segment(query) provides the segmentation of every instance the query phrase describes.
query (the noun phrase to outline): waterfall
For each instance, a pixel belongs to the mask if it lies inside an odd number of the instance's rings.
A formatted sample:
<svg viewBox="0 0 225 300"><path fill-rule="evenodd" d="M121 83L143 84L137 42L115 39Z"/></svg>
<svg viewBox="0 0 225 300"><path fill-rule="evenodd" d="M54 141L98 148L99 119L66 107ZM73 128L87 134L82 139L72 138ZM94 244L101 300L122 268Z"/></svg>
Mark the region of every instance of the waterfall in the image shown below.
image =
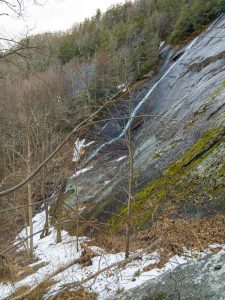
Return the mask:
<svg viewBox="0 0 225 300"><path fill-rule="evenodd" d="M131 115L126 125L120 134L116 137L105 143L101 145L96 149L92 153L87 160L87 162L95 157L105 146L110 145L118 140L123 137L124 137L131 124L133 120L136 116L138 112L142 105L146 102L157 87L166 77L175 66L192 50L192 48L200 38L200 37L208 32L221 18L225 14L223 14L209 26L207 30L198 37L193 40L186 48L184 54L169 68L166 72L149 90L145 96L138 104L131 114Z"/></svg>

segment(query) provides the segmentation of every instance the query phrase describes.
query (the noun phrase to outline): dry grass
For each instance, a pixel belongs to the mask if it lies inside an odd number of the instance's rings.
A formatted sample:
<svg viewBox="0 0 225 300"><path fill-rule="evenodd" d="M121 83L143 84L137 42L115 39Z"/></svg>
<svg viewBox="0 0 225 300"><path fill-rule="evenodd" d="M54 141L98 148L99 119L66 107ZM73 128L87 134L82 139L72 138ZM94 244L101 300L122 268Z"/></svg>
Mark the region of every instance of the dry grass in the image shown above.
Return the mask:
<svg viewBox="0 0 225 300"><path fill-rule="evenodd" d="M130 251L134 251L138 249L145 248L151 245L156 240L161 237L160 241L153 250L158 251L161 257L160 263L154 266L149 266L150 269L154 268L162 268L167 261L174 255L182 255L185 249L189 250L204 251L207 249L210 244L225 244L225 216L221 214L218 214L212 218L188 219L172 219L168 217L164 217L156 221L151 228L142 230L135 234L132 234L130 241ZM103 233L98 236L95 241L89 242L89 245L96 245L107 250L108 253L117 253L125 250L125 241L124 234L105 234Z"/></svg>
<svg viewBox="0 0 225 300"><path fill-rule="evenodd" d="M0 282L5 282L3 283L11 282L15 282L18 278L17 274L18 268L18 266L15 259L15 255L10 255L12 256L8 256L0 258Z"/></svg>
<svg viewBox="0 0 225 300"><path fill-rule="evenodd" d="M42 300L44 295L48 292L50 288L55 282L53 281L49 281L44 284L40 285L39 288L32 292L33 293L29 295L24 298L24 300ZM17 289L16 289L15 293L14 293L10 296L5 299L6 300L10 300L14 298L16 296L18 296L24 293L28 290L29 290L30 286L22 286Z"/></svg>
<svg viewBox="0 0 225 300"><path fill-rule="evenodd" d="M38 269L39 269L45 265L45 263L41 262L32 267L29 266L30 264L38 262L36 261L38 260L27 255L26 251L15 252L15 251L5 256L3 260L0 257L0 282L5 282L3 283L9 282L14 283L38 271Z"/></svg>
<svg viewBox="0 0 225 300"><path fill-rule="evenodd" d="M95 300L97 299L97 295L95 293L91 293L81 288L77 291L71 291L65 292L61 294L60 294L53 298L53 300Z"/></svg>
<svg viewBox="0 0 225 300"><path fill-rule="evenodd" d="M0 282L9 282L10 280L10 283L13 279L13 273L12 273L9 265L7 264L0 264Z"/></svg>
<svg viewBox="0 0 225 300"><path fill-rule="evenodd" d="M91 245L97 246L104 249L109 253L117 253L123 251L124 251L125 239L126 238L122 235L118 235L107 233L101 232L103 233L99 233L96 237L96 239L89 242L88 243L89 246L93 246Z"/></svg>
<svg viewBox="0 0 225 300"><path fill-rule="evenodd" d="M199 251L203 251L208 248L209 245L215 243L224 244L225 240L225 216L220 214L210 219L202 218L203 219L188 220L180 219L174 220L167 218L163 218L155 223L150 229L142 231L138 235L138 243L143 246L151 244L154 240L161 236L162 237L161 241L158 246L158 249L162 249L165 254L170 256L178 254L179 255L183 253L183 248L190 250L195 249Z"/></svg>

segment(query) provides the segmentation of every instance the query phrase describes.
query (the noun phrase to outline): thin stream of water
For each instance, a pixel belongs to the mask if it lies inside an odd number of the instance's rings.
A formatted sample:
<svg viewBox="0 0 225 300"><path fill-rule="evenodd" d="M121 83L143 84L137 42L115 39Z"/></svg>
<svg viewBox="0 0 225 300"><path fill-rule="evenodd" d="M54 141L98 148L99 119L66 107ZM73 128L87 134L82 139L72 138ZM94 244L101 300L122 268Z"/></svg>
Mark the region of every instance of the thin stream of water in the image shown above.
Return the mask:
<svg viewBox="0 0 225 300"><path fill-rule="evenodd" d="M95 157L105 146L110 145L121 138L124 137L131 124L133 120L136 116L138 112L142 105L146 102L157 87L167 76L174 67L190 52L192 48L200 38L203 34L204 35L213 27L215 23L217 23L224 14L222 14L219 18L212 23L205 32L198 37L193 40L186 48L184 54L169 68L166 72L150 89L142 100L141 100L133 111L126 125L122 131L118 136L103 144L96 149L92 153L87 160L87 162Z"/></svg>

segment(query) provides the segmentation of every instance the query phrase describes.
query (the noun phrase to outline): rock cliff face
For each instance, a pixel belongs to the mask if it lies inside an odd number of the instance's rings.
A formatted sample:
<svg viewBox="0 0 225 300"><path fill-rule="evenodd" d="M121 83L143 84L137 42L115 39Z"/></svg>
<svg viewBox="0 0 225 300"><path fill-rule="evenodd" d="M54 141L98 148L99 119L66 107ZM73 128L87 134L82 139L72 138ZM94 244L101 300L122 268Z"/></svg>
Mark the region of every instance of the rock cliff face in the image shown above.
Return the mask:
<svg viewBox="0 0 225 300"><path fill-rule="evenodd" d="M189 45L178 50L170 49L168 45L161 49L162 63L160 67L159 74L143 83L138 83L125 92L123 96L105 114L102 121L98 123L90 130L88 140L96 143L90 146L88 154L89 160L84 167L93 166L90 170L71 180L66 191L72 190L66 202L73 205L77 201L88 204L89 210L87 215L106 219L110 217L103 210L109 212L123 209L122 202L127 198L123 186L127 183L128 165L128 158L118 159L128 154L125 128L128 121L129 106L132 113L131 132L134 155L134 179L133 191L137 196L135 201L144 205L149 201L149 213L140 218L146 223L151 216L151 206L162 201L163 197L168 198L168 193L173 189L172 197L187 200L179 206L179 212L190 214L190 216L213 214L224 211L225 147L224 131L225 107L225 16L223 15ZM143 210L143 206L134 205L134 209ZM75 184L79 195L72 192ZM179 194L177 189L188 191ZM105 121L113 117L117 120ZM196 199L196 195L201 195L201 199ZM195 201L201 204L196 208ZM140 223L137 217L137 225Z"/></svg>

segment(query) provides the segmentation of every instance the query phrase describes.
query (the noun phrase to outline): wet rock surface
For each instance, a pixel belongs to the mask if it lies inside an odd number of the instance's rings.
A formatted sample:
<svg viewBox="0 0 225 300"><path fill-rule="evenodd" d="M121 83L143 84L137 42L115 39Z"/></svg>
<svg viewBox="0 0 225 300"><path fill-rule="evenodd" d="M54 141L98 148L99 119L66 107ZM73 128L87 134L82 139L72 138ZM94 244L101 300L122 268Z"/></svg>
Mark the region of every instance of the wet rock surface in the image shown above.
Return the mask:
<svg viewBox="0 0 225 300"><path fill-rule="evenodd" d="M107 299L110 300L176 300L204 300L208 299L213 300L225 300L225 253L219 253L217 254L211 254L197 261L182 265L172 270L155 279L150 280L138 287L129 291Z"/></svg>
<svg viewBox="0 0 225 300"><path fill-rule="evenodd" d="M223 55L225 51L224 34L225 16L221 16L211 27L192 42L191 46L181 49L177 52L166 47L161 51L162 61L159 74L152 79L148 80L136 89L131 102L134 108L154 85L161 80L150 94L138 111L135 117L142 116L131 125L132 140L134 153L134 169L135 177L134 192L139 190L158 176L170 163L179 159L210 128L220 128L224 127L225 97L225 59ZM115 139L124 127L127 121L126 117L129 110L127 102L128 96L127 91L117 105L102 117L103 119L120 118L117 120L100 122L90 133L87 141L95 139L96 143L90 147L87 157L103 143L107 141L113 142L106 145L88 162L88 166L93 166L93 168L80 176L76 183L80 192L79 201L92 203L102 203L101 208L117 209L116 198L121 204L123 200L123 186L126 185L128 173L128 160L115 161L120 157L127 155L127 142L125 138ZM70 204L74 204L77 198L72 195L69 200ZM198 66L196 70L193 66Z"/></svg>

